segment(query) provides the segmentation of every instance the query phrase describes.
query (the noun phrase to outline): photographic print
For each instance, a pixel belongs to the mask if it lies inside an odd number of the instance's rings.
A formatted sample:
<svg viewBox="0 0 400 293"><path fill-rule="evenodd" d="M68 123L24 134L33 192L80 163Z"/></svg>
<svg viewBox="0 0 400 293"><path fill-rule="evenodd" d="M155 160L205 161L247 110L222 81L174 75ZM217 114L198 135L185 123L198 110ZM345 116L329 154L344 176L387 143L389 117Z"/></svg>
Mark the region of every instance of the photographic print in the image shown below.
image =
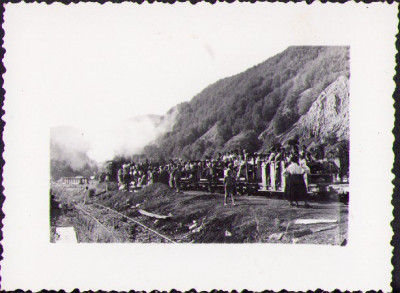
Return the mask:
<svg viewBox="0 0 400 293"><path fill-rule="evenodd" d="M349 116L350 48L342 46L291 46L283 51L241 72L215 81L185 101L171 107L165 114L143 113L139 116L127 117L118 124L110 119L120 119L117 113L104 112L109 124L103 133L102 125L87 131L81 128L65 125L51 128L51 241L104 242L234 243L301 243L345 245L348 231L349 175ZM137 67L120 75L139 75L133 83L160 84L166 76L140 75L141 67ZM170 67L170 76L191 75L178 67ZM114 106L123 108L133 98L133 94ZM161 45L159 53L162 59L171 59ZM215 60L205 46L210 67ZM115 104L115 100L98 97L106 104ZM151 96L152 87L142 93ZM91 131L96 131L100 137L92 136ZM177 32L171 32L171 38L175 38ZM175 94L182 96L178 87ZM189 35L185 42L192 43Z"/></svg>
<svg viewBox="0 0 400 293"><path fill-rule="evenodd" d="M73 4L9 3L4 6L4 91L4 196L2 286L3 290L127 291L131 290L200 291L223 290L279 291L390 290L392 221L393 139L394 112L393 103L398 6L381 3L309 4L303 3L207 3L125 3L79 3Z"/></svg>

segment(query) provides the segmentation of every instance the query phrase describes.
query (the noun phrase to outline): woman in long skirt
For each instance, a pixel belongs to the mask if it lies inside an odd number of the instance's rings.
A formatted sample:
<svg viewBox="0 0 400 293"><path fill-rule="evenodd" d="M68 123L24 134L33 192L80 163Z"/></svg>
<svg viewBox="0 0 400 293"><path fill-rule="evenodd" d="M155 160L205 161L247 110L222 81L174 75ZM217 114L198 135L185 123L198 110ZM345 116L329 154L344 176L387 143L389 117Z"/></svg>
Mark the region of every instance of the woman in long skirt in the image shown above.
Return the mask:
<svg viewBox="0 0 400 293"><path fill-rule="evenodd" d="M307 201L308 194L307 189L304 178L304 174L310 172L308 167L305 165L299 166L299 162L297 157L292 157L289 165L284 171L285 177L286 175L286 180L285 193L288 199L291 206L295 206L293 202L295 202L297 207L299 207L298 201L304 201L306 207L310 206Z"/></svg>

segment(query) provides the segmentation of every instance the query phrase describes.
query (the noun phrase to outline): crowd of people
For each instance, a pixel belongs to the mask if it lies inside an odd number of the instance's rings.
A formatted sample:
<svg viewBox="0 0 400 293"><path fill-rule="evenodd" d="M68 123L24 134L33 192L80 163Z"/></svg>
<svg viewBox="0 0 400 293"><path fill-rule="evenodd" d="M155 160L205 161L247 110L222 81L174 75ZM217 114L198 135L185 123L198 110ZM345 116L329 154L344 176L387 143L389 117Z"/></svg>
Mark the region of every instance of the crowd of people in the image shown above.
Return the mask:
<svg viewBox="0 0 400 293"><path fill-rule="evenodd" d="M122 189L129 190L133 188L143 187L158 182L166 184L173 188L179 193L182 189L182 183L195 185L201 180L206 183L209 192L213 193L218 184L223 184L225 191L225 205L228 196L232 197L232 204L235 205L234 195L241 192L238 180L242 179L248 182L264 182L269 190L278 190L287 192L290 203L298 205L298 201L307 191L307 174L322 172L336 174L341 181L348 169L348 159L346 163L346 156L338 151L325 153L323 148L308 149L304 146L293 145L289 148L274 147L265 153L250 153L245 149L222 153L218 153L214 158L209 157L200 161L184 161L180 159L171 160L163 165L148 159L138 162L127 162L121 165L118 169L116 178ZM100 180L112 180L112 175L108 171Z"/></svg>

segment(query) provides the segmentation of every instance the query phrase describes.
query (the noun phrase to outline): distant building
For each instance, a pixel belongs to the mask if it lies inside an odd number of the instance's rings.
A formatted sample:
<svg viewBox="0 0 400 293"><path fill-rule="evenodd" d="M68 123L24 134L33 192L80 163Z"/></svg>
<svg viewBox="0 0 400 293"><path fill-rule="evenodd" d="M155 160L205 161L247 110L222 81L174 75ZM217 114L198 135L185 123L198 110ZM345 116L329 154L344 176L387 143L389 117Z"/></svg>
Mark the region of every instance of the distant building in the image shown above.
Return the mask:
<svg viewBox="0 0 400 293"><path fill-rule="evenodd" d="M88 184L89 182L89 178L81 176L78 176L74 177L62 177L62 183L65 184Z"/></svg>

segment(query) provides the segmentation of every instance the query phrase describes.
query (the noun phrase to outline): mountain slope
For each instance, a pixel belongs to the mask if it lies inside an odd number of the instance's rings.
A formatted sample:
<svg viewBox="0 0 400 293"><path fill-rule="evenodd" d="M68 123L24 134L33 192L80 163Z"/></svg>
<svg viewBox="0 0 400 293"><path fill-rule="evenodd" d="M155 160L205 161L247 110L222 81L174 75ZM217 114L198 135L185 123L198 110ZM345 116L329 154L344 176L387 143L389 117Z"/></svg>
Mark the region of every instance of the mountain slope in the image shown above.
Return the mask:
<svg viewBox="0 0 400 293"><path fill-rule="evenodd" d="M146 148L146 153L150 155L154 152L165 158L173 157L196 158L212 155L219 151L244 147L248 140L252 141L249 151L257 151L261 145L267 146L276 140L283 141L290 135L299 134L301 140L307 141L323 139L315 133L333 131L338 140L348 139L348 118L339 119L335 122L336 116L325 115L326 109L314 104L324 91L328 92L328 87L340 78L344 84L349 78L349 47L328 47L315 46L311 47L290 47L283 52L237 75L220 80L206 88L189 102L178 105L175 120L172 130L161 136L153 145ZM312 119L326 119L320 124L326 128L318 129L312 128ZM302 119L311 109L314 114ZM344 106L342 113L348 112ZM343 90L348 94L348 88ZM311 132L315 137L310 137Z"/></svg>
<svg viewBox="0 0 400 293"><path fill-rule="evenodd" d="M289 130L278 136L271 136L267 137L270 130L268 129L264 132L260 134L260 138L267 139L284 144L294 137L298 137L303 143L308 144L334 143L338 141L344 141L349 140L349 81L345 76L341 76L330 85L323 91L312 105L307 113L300 117L298 121L292 125Z"/></svg>
<svg viewBox="0 0 400 293"><path fill-rule="evenodd" d="M339 78L328 87L320 95L310 108L308 112L299 119L300 120L293 125L297 135L301 135L304 141L325 141L328 139L345 140L349 140L349 80L341 75ZM289 132L285 136L287 140L292 136Z"/></svg>

